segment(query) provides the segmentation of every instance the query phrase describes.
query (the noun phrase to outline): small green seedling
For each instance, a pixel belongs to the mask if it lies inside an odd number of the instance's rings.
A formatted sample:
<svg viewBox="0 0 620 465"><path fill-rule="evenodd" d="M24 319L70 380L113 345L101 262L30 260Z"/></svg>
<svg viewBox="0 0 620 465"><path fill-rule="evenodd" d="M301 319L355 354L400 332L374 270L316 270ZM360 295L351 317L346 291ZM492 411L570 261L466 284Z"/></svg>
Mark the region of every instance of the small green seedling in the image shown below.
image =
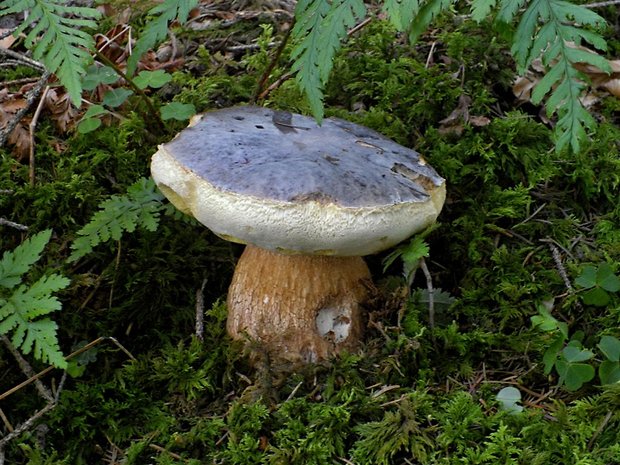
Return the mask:
<svg viewBox="0 0 620 465"><path fill-rule="evenodd" d="M538 308L539 314L531 317L533 325L543 331L552 333L554 337L543 355L544 373L549 375L554 367L559 377L559 384L565 386L567 390L574 391L579 389L594 378L596 371L592 363L596 359L593 351L583 347L581 340L583 336L582 332L578 331L569 339L568 327L566 323L558 321L549 311L545 305L539 304ZM612 336L605 335L601 337L598 347L605 358L598 367L598 373L601 384L612 384L620 382L620 340Z"/></svg>
<svg viewBox="0 0 620 465"><path fill-rule="evenodd" d="M101 125L101 116L112 114L111 109L116 109L125 103L135 92L125 87L115 87L106 91L100 104L92 105L83 116L77 128L80 133L85 134L93 131ZM109 66L103 66L91 65L82 80L82 89L93 92L100 85L111 85L117 83L120 78L119 74ZM172 80L172 76L164 70L149 71L145 70L137 74L131 81L142 98L149 98L141 91L147 88L156 89L161 88ZM159 112L162 120L174 119L181 121L187 120L197 112L192 104L184 104L177 102L172 102L160 107Z"/></svg>
<svg viewBox="0 0 620 465"><path fill-rule="evenodd" d="M586 291L580 296L586 305L603 306L608 305L611 300L609 293L614 293L620 291L620 278L614 274L612 267L606 263L602 263L598 267L589 265L584 267L580 275L576 278L575 283Z"/></svg>

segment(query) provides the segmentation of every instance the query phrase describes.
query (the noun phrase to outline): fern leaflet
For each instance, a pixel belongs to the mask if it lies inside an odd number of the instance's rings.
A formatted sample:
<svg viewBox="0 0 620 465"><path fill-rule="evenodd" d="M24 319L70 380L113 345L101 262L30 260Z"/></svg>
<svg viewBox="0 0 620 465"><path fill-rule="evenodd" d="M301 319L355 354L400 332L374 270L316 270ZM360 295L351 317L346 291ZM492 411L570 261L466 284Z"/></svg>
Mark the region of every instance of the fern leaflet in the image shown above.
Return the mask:
<svg viewBox="0 0 620 465"><path fill-rule="evenodd" d="M129 187L126 195L115 195L100 204L100 209L93 217L90 222L77 233L80 237L75 240L71 246L73 251L68 261L74 261L91 252L93 247L100 243L112 240L119 240L124 232L133 232L137 227L141 227L149 231L153 231L157 229L160 213L164 207L162 203L164 197L157 189L153 180L142 178Z"/></svg>
<svg viewBox="0 0 620 465"><path fill-rule="evenodd" d="M604 58L593 52L578 48L586 42L601 50L606 50L606 43L599 34L573 25L578 24L595 27L600 27L605 24L605 20L589 9L561 0L533 0L524 13L515 34L512 50L520 73L524 73L534 60L542 55L542 61L547 70L546 74L537 85L532 94L532 102L537 104L549 93L546 108L548 117L557 112L558 120L555 130L557 151L569 147L576 152L580 151L581 142L587 137L586 128L592 128L596 122L583 106L579 98L588 81L588 77L573 66L577 63L587 63L609 73L611 67Z"/></svg>
<svg viewBox="0 0 620 465"><path fill-rule="evenodd" d="M158 43L167 37L169 23L176 20L183 24L187 21L190 11L198 5L198 0L164 0L161 4L154 6L148 13L155 16L146 26L137 42L136 43L132 54L129 58L127 65L128 74L133 74L142 55Z"/></svg>
<svg viewBox="0 0 620 465"><path fill-rule="evenodd" d="M321 122L323 117L323 87L328 78L333 65L333 58L341 46L341 40L346 35L347 29L355 25L356 20L363 18L367 12L363 0L303 0L298 2L295 12L297 21L292 32L293 37L298 41L292 52L291 56L294 61L292 71L297 73L297 81L302 91L306 94L311 110L317 121Z"/></svg>
<svg viewBox="0 0 620 465"><path fill-rule="evenodd" d="M419 12L414 18L410 26L409 35L409 39L413 44L419 37L428 27L433 19L440 13L452 5L453 0L429 0L421 7Z"/></svg>
<svg viewBox="0 0 620 465"><path fill-rule="evenodd" d="M12 288L21 283L21 277L30 269L31 265L38 261L44 248L51 236L51 230L46 230L37 234L26 240L12 251L6 251L0 261L0 286L7 288Z"/></svg>
<svg viewBox="0 0 620 465"><path fill-rule="evenodd" d="M0 292L0 335L12 333L11 343L25 354L32 352L36 358L62 368L66 368L66 362L60 349L57 337L57 325L48 318L39 318L60 309L61 305L60 301L52 294L66 287L69 283L68 279L58 274L44 276L30 286L21 284L9 295L5 292ZM5 252L0 263L0 283L4 288L12 289L21 282L21 278L40 257L43 248L50 238L51 230L46 230L25 241L14 250Z"/></svg>
<svg viewBox="0 0 620 465"><path fill-rule="evenodd" d="M387 14L390 21L398 31L404 31L408 30L414 17L418 14L419 8L419 0L384 0L383 11Z"/></svg>
<svg viewBox="0 0 620 465"><path fill-rule="evenodd" d="M78 6L67 6L65 1L59 0L5 0L0 3L0 16L30 11L14 33L15 37L25 31L28 26L34 26L26 36L25 44L28 49L32 49L34 59L41 61L50 72L56 74L61 83L67 90L75 106L80 106L82 92L81 77L86 73L85 68L91 58L90 52L94 46L94 38L79 28L96 28L96 23L93 19L99 18L100 14L96 9Z"/></svg>

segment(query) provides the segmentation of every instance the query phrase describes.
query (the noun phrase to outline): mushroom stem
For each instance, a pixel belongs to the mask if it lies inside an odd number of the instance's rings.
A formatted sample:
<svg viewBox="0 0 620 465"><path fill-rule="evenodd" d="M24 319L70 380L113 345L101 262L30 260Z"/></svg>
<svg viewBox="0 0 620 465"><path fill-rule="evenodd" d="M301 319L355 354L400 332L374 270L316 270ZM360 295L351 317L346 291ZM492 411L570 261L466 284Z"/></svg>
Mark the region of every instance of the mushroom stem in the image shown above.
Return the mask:
<svg viewBox="0 0 620 465"><path fill-rule="evenodd" d="M369 270L361 257L339 257L296 255L286 255L253 246L247 246L237 265L228 294L228 332L235 339L244 339L259 343L271 357L281 361L306 363L326 359L343 350L352 351L357 348L363 331L362 316L362 306L368 295L368 285L371 279Z"/></svg>

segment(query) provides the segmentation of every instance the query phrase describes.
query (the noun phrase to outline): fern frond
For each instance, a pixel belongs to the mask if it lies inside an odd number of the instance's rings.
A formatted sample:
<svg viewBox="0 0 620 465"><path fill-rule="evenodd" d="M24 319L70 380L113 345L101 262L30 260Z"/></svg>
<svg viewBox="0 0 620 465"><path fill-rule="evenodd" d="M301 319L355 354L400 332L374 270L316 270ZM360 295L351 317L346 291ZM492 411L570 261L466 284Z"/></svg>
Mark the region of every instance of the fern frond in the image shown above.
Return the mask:
<svg viewBox="0 0 620 465"><path fill-rule="evenodd" d="M34 350L34 355L37 359L51 363L58 367L65 367L66 363L58 345L56 324L48 318L39 318L60 309L61 305L60 301L52 294L66 287L69 283L69 279L57 274L53 274L48 276L44 276L30 286L21 283L7 298L0 294L0 335L12 333L11 342L16 348L27 354ZM51 230L46 230L29 239L12 251L6 251L0 264L0 280L4 287L12 288L21 282L21 276L29 270L32 264L38 260L45 245L50 238Z"/></svg>
<svg viewBox="0 0 620 465"><path fill-rule="evenodd" d="M14 34L16 36L25 31L30 25L34 26L26 36L25 44L27 48L32 49L34 59L41 61L50 72L56 74L61 83L67 90L75 106L80 106L82 89L81 84L81 76L86 73L85 69L91 58L90 54L94 46L94 38L79 28L96 28L96 22L92 20L100 17L99 11L93 8L77 6L67 6L64 0L5 0L0 3L0 16L17 13L29 12Z"/></svg>
<svg viewBox="0 0 620 465"><path fill-rule="evenodd" d="M411 23L409 33L409 39L412 43L416 42L419 37L428 27L433 19L443 11L448 9L452 4L454 0L428 0L420 9L417 15L416 15Z"/></svg>
<svg viewBox="0 0 620 465"><path fill-rule="evenodd" d="M341 40L346 35L347 29L355 25L356 20L363 18L366 14L366 9L363 0L301 0L296 7L295 14L297 21L292 32L293 38L298 42L292 52L291 56L294 61L292 71L297 73L297 82L301 89L306 95L313 114L317 121L321 122L323 117L323 87L328 78L333 65L333 58L341 46Z"/></svg>
<svg viewBox="0 0 620 465"><path fill-rule="evenodd" d="M488 17L491 11L496 5L497 1L495 0L473 0L471 6L471 16L473 20L479 23L480 22Z"/></svg>
<svg viewBox="0 0 620 465"><path fill-rule="evenodd" d="M115 195L100 204L100 210L96 213L88 224L78 231L79 236L71 246L73 250L68 261L74 261L91 252L92 248L103 242L111 240L119 240L124 232L133 232L138 226L152 232L157 229L160 213L164 207L163 203L164 197L157 189L153 180L142 178L129 187L126 195Z"/></svg>
<svg viewBox="0 0 620 465"><path fill-rule="evenodd" d="M418 14L419 8L419 0L384 0L383 10L388 16L389 21L395 26L397 30L402 32L408 30L414 17Z"/></svg>
<svg viewBox="0 0 620 465"><path fill-rule="evenodd" d="M578 63L587 63L609 73L610 67L607 61L596 53L579 48L585 41L598 49L605 50L606 44L603 38L595 32L577 26L602 27L606 21L590 9L561 0L533 0L523 14L515 34L512 50L520 73L524 72L539 55L548 71L534 89L532 96L532 103L540 103L545 96L549 95L546 105L547 116L558 113L558 122L555 129L557 151L569 147L576 152L580 151L581 143L587 136L586 130L594 127L595 121L583 106L580 97L588 81L587 76L573 67Z"/></svg>
<svg viewBox="0 0 620 465"><path fill-rule="evenodd" d="M129 75L133 74L141 57L158 43L167 37L169 23L175 20L183 24L187 21L190 11L198 5L198 0L164 0L161 4L157 5L150 10L147 14L155 16L146 26L134 47L132 55L128 58L127 69Z"/></svg>
<svg viewBox="0 0 620 465"><path fill-rule="evenodd" d="M7 288L13 288L21 282L21 278L40 257L45 246L48 242L51 236L52 231L49 229L38 233L26 240L12 251L5 251L0 262L0 286Z"/></svg>

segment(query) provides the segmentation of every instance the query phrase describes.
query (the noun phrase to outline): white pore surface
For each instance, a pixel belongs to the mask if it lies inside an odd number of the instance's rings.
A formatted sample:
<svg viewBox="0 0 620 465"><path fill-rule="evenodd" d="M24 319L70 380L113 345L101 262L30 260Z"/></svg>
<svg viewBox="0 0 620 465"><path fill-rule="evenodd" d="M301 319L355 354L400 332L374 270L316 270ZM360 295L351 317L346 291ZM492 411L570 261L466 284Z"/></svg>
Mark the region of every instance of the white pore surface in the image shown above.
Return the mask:
<svg viewBox="0 0 620 465"><path fill-rule="evenodd" d="M435 189L428 202L408 202L380 207L354 208L308 201L301 203L274 201L219 190L190 170L180 165L166 150L164 146L160 146L158 152L152 157L151 172L158 186L177 208L185 213L190 214L218 235L228 240L248 244L285 253L349 256L360 256L375 253L393 246L433 223L441 210L445 199L445 183Z"/></svg>

